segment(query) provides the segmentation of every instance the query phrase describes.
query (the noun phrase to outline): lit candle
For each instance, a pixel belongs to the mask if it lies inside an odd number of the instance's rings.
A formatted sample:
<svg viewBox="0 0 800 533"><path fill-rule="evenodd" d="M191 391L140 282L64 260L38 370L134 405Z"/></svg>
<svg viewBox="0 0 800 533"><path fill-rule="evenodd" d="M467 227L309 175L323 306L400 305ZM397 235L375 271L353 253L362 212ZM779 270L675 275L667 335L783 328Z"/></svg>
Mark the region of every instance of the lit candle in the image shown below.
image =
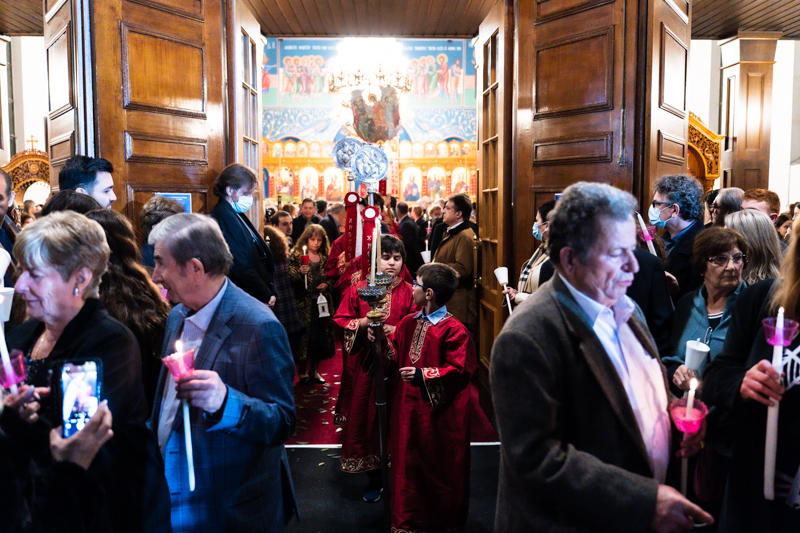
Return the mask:
<svg viewBox="0 0 800 533"><path fill-rule="evenodd" d="M698 383L696 378L692 378L690 381L690 388L687 402L685 419L691 420L692 416L693 406L695 398L696 390Z"/></svg>
<svg viewBox="0 0 800 533"><path fill-rule="evenodd" d="M305 244L303 247L303 255L307 255L307 247Z"/></svg>
<svg viewBox="0 0 800 533"><path fill-rule="evenodd" d="M773 400L773 405L768 407L765 446L764 479L764 497L768 500L774 500L774 485L777 444L779 402ZM780 377L782 371L784 308L780 307L777 314L773 342L772 366Z"/></svg>
<svg viewBox="0 0 800 533"><path fill-rule="evenodd" d="M176 379L190 372L194 369L194 350L190 350L190 353L183 353L183 345L181 340L176 340L175 345L175 353L165 358L164 360L170 372ZM193 448L192 444L189 406L186 400L181 400L183 416L184 441L186 450L188 471L189 485L190 491L195 491L195 474L193 460ZM191 358L190 363L187 365L187 357Z"/></svg>
<svg viewBox="0 0 800 533"><path fill-rule="evenodd" d="M377 243L379 228L376 224L375 230L373 233L373 240L371 252L371 271L370 284L373 285L375 284L375 280L377 261ZM377 225L380 223L376 221Z"/></svg>

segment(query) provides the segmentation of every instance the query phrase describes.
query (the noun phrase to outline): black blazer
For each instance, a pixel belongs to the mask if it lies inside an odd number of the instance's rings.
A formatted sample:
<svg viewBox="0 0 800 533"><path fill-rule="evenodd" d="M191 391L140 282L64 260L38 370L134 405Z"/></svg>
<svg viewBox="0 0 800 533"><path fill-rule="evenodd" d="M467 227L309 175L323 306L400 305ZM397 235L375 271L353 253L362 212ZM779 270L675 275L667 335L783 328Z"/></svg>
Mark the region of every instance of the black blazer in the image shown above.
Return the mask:
<svg viewBox="0 0 800 533"><path fill-rule="evenodd" d="M305 229L306 225L306 220L301 213L293 219L292 225L293 227L291 237L293 243L297 243L302 234ZM320 224L321 220L322 219L316 214L312 216L310 223L316 224Z"/></svg>
<svg viewBox="0 0 800 533"><path fill-rule="evenodd" d="M332 216L328 214L320 219L319 223L325 230L327 234L328 238L328 242L329 246L340 236L340 230Z"/></svg>
<svg viewBox="0 0 800 533"><path fill-rule="evenodd" d="M662 356L669 352L672 317L674 309L667 286L664 267L659 259L643 249L637 248L634 253L640 267L626 293L632 299L639 305L645 315L649 329L655 341L659 352ZM539 278L539 287L553 276L555 270L549 258L541 267Z"/></svg>
<svg viewBox="0 0 800 533"><path fill-rule="evenodd" d="M102 395L112 412L114 436L100 450L88 470L104 489L109 503L104 508L92 510L99 514L101 522L108 525L112 532L129 532L170 531L170 499L162 459L154 433L146 427L147 405L143 392L140 349L133 333L124 325L109 315L99 299L89 298L76 316L69 322L46 360L50 362L81 358L96 358L102 361L103 382ZM6 338L9 349L19 349L28 355L44 329L44 324L36 319L30 319L11 331ZM35 386L49 386L48 371L51 365L42 365L29 370L28 381ZM61 416L49 398L44 398L40 414L54 426L60 425Z"/></svg>
<svg viewBox="0 0 800 533"><path fill-rule="evenodd" d="M419 242L419 228L415 222L408 216L406 216L400 221L399 228L400 235L406 251L406 265L412 277L416 277L416 271L423 263L422 257L420 253Z"/></svg>
<svg viewBox="0 0 800 533"><path fill-rule="evenodd" d="M218 223L233 256L233 262L228 277L238 286L257 299L265 303L275 294L272 283L275 266L271 251L245 214L236 213L230 203L221 198L210 214Z"/></svg>
<svg viewBox="0 0 800 533"><path fill-rule="evenodd" d="M679 291L674 297L674 301L677 302L684 295L700 287L703 282L703 278L692 269L691 259L695 237L705 229L703 225L700 221L696 221L693 225L689 227L674 248L669 252L666 265L665 270L675 276L679 284Z"/></svg>

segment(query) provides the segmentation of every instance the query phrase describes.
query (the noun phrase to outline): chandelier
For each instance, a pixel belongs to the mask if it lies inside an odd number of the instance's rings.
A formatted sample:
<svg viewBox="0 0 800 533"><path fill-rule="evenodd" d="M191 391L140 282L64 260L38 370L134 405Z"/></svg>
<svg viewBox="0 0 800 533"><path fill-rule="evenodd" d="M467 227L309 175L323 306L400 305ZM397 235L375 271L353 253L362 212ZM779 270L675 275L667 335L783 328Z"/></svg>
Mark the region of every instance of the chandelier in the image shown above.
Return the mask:
<svg viewBox="0 0 800 533"><path fill-rule="evenodd" d="M337 45L338 55L331 59L329 71L329 91L333 93L348 94L356 90L367 90L369 94L380 94L380 87L392 87L400 92L408 92L411 88L411 80L409 76L407 59L402 55L403 45L395 39L387 38L345 38Z"/></svg>

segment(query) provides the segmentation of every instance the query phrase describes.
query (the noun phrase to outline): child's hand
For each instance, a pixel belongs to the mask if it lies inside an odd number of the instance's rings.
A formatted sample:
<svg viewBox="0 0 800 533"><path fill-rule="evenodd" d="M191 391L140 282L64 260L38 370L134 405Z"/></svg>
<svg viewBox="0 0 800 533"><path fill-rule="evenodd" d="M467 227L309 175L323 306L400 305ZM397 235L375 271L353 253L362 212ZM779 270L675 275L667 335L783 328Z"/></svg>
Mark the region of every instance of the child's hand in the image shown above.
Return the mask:
<svg viewBox="0 0 800 533"><path fill-rule="evenodd" d="M404 367L399 370L401 378L404 382L411 383L413 379L416 372L416 367Z"/></svg>

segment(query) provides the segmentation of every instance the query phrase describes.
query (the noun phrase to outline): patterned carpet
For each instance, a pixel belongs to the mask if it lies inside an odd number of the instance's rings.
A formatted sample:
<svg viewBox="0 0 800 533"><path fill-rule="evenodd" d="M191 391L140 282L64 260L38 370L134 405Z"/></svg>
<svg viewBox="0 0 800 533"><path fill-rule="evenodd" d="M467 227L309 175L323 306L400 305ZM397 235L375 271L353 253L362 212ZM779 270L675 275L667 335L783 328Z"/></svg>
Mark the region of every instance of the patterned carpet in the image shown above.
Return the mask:
<svg viewBox="0 0 800 533"><path fill-rule="evenodd" d="M319 370L322 377L326 380L326 384L299 384L296 377L294 386L297 421L295 432L287 442L287 446L298 445L322 445L335 446L341 444L340 436L342 428L333 424L333 414L341 383L342 360L341 351L337 350L336 357L321 362ZM471 441L480 443L497 442L499 438L479 405L477 385L470 384L472 413L471 428L472 434Z"/></svg>

